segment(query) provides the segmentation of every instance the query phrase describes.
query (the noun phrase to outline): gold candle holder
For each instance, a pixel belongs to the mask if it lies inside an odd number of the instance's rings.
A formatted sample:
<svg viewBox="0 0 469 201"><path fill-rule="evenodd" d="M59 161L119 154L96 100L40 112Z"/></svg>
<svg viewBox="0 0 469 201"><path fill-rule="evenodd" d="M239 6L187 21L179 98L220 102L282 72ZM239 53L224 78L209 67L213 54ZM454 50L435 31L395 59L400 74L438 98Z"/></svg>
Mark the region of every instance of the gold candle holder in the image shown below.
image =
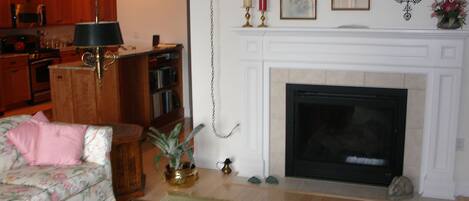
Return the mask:
<svg viewBox="0 0 469 201"><path fill-rule="evenodd" d="M244 8L246 9L246 13L245 16L246 22L242 27L246 28L250 27L254 27L250 24L251 13L250 15L250 10L251 8L249 7Z"/></svg>
<svg viewBox="0 0 469 201"><path fill-rule="evenodd" d="M266 11L262 11L261 14L261 18L260 16L261 22L261 24L257 27L262 28L268 27L265 22L266 21L265 12Z"/></svg>

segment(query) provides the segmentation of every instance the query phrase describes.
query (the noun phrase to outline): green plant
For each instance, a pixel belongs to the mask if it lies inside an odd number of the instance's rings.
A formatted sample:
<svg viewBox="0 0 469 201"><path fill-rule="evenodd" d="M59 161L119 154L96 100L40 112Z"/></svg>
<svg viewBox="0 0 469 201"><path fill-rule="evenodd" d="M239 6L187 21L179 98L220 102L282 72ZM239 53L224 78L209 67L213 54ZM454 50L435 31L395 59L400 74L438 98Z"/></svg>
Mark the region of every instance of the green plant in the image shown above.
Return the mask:
<svg viewBox="0 0 469 201"><path fill-rule="evenodd" d="M188 135L185 138L181 143L179 140L179 135L181 134L182 124L178 123L175 127L170 133L169 135L162 133L155 128L151 128L147 134L150 138L150 142L161 150L161 153L155 156L155 163L158 164L162 156L168 157L169 161L169 167L176 169L182 169L183 162L181 164L181 159L186 153L189 158L191 167L194 163L194 157L193 159L194 148L190 143L192 138L203 129L206 125L201 124L194 128L192 132Z"/></svg>

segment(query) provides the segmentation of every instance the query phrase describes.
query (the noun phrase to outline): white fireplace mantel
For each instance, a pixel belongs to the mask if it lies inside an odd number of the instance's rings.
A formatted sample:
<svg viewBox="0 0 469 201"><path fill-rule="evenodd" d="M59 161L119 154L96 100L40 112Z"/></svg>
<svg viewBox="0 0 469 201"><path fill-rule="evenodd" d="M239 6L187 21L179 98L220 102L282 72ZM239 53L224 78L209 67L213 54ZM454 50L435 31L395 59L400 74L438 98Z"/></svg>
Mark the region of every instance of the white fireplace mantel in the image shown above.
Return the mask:
<svg viewBox="0 0 469 201"><path fill-rule="evenodd" d="M270 91L270 70L276 68L341 70L375 72L419 73L427 76L427 80L422 161L419 192L426 197L453 199L455 190L454 174L455 158L455 145L458 128L461 82L461 74L464 67L464 42L469 35L468 31L374 29L286 28L246 29L236 28L240 41L240 65L243 69L243 89L244 97L241 135L244 139L238 143L246 148L242 151L243 158L250 163L239 164L239 171L251 174L264 175L269 175Z"/></svg>

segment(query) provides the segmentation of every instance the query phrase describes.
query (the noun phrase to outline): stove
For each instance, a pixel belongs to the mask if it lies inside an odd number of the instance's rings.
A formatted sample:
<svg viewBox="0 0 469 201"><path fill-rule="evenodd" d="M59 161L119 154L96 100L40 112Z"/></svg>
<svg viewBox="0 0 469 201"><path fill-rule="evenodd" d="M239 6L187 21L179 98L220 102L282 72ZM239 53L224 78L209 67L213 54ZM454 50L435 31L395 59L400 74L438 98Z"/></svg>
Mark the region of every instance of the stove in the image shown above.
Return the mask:
<svg viewBox="0 0 469 201"><path fill-rule="evenodd" d="M40 48L39 43L39 38L35 36L31 35L17 35L15 36L10 36L4 37L0 39L0 53L4 54L13 53L25 53L29 54L29 68L31 91L31 95L32 99L29 101L31 104L35 104L51 100L50 87L49 71L48 67L60 61L60 49Z"/></svg>

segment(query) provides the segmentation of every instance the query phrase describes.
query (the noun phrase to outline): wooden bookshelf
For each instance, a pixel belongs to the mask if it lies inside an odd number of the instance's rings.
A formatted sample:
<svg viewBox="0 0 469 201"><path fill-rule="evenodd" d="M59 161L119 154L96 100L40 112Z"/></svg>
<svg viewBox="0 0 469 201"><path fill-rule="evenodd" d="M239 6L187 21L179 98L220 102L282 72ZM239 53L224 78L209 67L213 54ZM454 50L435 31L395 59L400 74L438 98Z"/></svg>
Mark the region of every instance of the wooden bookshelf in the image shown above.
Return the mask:
<svg viewBox="0 0 469 201"><path fill-rule="evenodd" d="M176 80L172 83L156 89L154 91L150 91L150 106L151 126L158 128L163 127L174 122L180 121L184 119L184 113L183 100L184 96L183 91L183 86L182 49L183 49L182 45L178 45L174 48L165 48L160 51L156 51L149 55L149 71L161 70L161 69L170 67L175 73ZM153 104L154 99L153 97L153 93L160 93L166 91L171 91L174 104L171 111L161 114L161 116L155 117L155 106L160 104ZM151 76L150 72L148 76Z"/></svg>

